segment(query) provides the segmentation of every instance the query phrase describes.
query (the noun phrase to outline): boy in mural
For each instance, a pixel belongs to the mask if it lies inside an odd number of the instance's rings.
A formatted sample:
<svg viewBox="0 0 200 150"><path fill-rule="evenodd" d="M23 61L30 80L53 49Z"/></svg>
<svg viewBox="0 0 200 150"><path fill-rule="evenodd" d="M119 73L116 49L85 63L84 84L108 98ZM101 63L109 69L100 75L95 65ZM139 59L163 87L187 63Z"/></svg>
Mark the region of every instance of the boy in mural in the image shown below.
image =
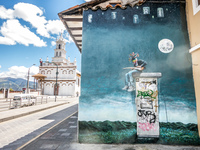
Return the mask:
<svg viewBox="0 0 200 150"><path fill-rule="evenodd" d="M141 73L142 71L143 70L144 70L146 65L147 65L146 61L142 60L138 60L137 57L139 57L139 54L137 53L131 52L133 53L129 55L129 61L132 62L134 67L128 67L123 69L133 69L127 73L126 72L125 79L125 87L121 89L124 90L128 90L126 91L131 92L135 90L134 83L133 74L137 73Z"/></svg>

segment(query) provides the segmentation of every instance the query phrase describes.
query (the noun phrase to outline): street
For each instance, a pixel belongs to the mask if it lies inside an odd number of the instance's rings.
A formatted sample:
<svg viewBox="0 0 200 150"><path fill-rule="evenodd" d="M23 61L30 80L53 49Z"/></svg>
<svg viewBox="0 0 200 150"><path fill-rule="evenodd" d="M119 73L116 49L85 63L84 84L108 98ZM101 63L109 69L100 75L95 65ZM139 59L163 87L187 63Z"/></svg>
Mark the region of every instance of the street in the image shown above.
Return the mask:
<svg viewBox="0 0 200 150"><path fill-rule="evenodd" d="M0 123L0 150L56 150L102 150L200 150L200 147L196 146L160 145L161 144L90 144L78 143L78 136L77 131L78 123L77 125L78 113L78 98L69 103L58 106L35 113Z"/></svg>
<svg viewBox="0 0 200 150"><path fill-rule="evenodd" d="M7 121L0 123L0 138L1 136L0 145L0 149L16 149L27 142L36 137L42 133L58 123L67 117L76 112L77 112L78 104L77 106L78 101L74 101L74 102L67 104L66 104L52 108L42 111L25 116Z"/></svg>

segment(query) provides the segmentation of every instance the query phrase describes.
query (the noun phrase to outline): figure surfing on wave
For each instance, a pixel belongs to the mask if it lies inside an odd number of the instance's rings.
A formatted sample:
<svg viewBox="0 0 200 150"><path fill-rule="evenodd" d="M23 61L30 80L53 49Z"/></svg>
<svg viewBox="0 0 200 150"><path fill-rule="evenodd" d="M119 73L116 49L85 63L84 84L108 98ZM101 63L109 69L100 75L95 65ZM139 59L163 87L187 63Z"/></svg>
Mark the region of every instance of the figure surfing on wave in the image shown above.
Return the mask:
<svg viewBox="0 0 200 150"><path fill-rule="evenodd" d="M141 73L142 71L143 70L144 70L146 65L147 65L146 61L139 59L140 60L136 59L140 56L138 55L140 54L132 52L129 56L129 60L132 64L133 62L133 67L127 67L122 69L133 69L127 73L126 72L125 79L125 87L121 89L124 90L128 90L126 91L131 92L135 90L134 81L133 74L137 73Z"/></svg>

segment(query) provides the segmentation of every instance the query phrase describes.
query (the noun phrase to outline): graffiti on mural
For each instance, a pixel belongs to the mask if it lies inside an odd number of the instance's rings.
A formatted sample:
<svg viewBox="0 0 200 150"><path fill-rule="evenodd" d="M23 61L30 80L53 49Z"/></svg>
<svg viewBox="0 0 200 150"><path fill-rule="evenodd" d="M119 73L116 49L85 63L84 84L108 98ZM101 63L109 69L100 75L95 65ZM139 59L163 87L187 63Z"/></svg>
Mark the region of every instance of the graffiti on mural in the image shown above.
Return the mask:
<svg viewBox="0 0 200 150"><path fill-rule="evenodd" d="M158 96L158 91L156 91L154 92L153 90L141 91L138 90L138 92L137 97L146 98L146 97L149 98L156 99L157 94Z"/></svg>
<svg viewBox="0 0 200 150"><path fill-rule="evenodd" d="M144 131L152 131L150 130L156 131L157 129L157 128L154 123L148 123L150 122L144 123L139 122L139 123L138 127Z"/></svg>
<svg viewBox="0 0 200 150"><path fill-rule="evenodd" d="M146 122L147 124L147 122L151 123L155 123L156 121L156 116L154 112L150 111L142 110L138 110L139 122Z"/></svg>
<svg viewBox="0 0 200 150"><path fill-rule="evenodd" d="M153 109L153 102L150 98L148 99L140 99L140 108L143 109Z"/></svg>

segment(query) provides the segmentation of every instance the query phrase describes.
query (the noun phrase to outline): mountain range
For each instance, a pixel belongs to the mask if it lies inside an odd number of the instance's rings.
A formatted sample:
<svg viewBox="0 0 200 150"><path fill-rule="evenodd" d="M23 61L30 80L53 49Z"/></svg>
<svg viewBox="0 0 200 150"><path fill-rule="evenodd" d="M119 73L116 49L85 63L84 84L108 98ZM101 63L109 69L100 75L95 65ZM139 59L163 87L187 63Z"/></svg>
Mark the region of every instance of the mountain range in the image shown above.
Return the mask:
<svg viewBox="0 0 200 150"><path fill-rule="evenodd" d="M7 77L5 78L0 78L0 89L3 88L7 88L5 89L11 88L15 91L22 91L22 88L26 88L27 86L27 80L20 78L13 78ZM34 86L34 82L30 81L29 82L29 88L33 88Z"/></svg>

